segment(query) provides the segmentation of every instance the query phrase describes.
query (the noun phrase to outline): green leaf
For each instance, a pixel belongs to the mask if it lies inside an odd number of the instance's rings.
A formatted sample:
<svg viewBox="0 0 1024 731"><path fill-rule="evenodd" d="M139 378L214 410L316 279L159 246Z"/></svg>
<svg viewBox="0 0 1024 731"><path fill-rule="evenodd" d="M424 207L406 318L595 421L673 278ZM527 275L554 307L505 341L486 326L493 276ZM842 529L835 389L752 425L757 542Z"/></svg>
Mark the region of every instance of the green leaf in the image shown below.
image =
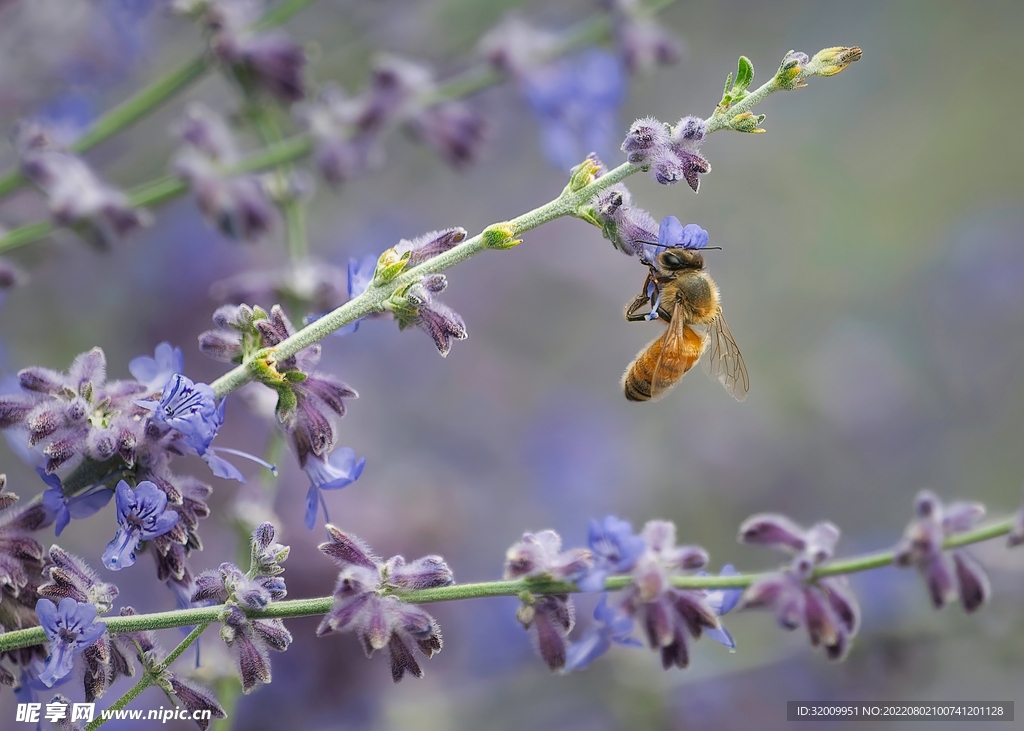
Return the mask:
<svg viewBox="0 0 1024 731"><path fill-rule="evenodd" d="M738 65L735 82L733 89L734 94L737 92L745 92L753 80L754 74L754 70L751 62L746 56L739 56Z"/></svg>
<svg viewBox="0 0 1024 731"><path fill-rule="evenodd" d="M732 73L728 73L727 77L723 91L723 98L728 96L733 84L733 77Z"/></svg>

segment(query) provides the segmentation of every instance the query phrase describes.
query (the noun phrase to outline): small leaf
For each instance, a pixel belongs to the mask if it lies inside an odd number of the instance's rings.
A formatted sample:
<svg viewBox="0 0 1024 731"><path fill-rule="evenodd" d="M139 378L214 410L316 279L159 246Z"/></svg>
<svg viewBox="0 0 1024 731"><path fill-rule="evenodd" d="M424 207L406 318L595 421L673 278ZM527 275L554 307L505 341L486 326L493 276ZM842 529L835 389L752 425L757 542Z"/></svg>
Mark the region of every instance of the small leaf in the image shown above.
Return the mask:
<svg viewBox="0 0 1024 731"><path fill-rule="evenodd" d="M738 63L738 67L736 75L736 81L734 87L734 92L745 92L753 80L754 74L754 70L752 64L748 58L744 56L740 56Z"/></svg>
<svg viewBox="0 0 1024 731"><path fill-rule="evenodd" d="M732 73L728 73L727 77L723 91L723 99L728 95L732 87L733 83L733 77Z"/></svg>

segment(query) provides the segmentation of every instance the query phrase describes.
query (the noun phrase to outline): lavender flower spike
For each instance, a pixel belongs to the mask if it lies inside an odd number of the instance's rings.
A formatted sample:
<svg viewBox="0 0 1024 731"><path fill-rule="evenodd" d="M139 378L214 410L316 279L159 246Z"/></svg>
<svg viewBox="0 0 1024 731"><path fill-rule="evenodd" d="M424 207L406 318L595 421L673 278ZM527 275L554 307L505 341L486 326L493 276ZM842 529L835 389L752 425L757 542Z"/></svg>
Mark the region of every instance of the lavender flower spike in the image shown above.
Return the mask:
<svg viewBox="0 0 1024 731"><path fill-rule="evenodd" d="M303 468L311 482L306 499L305 526L312 531L314 527L319 506L323 507L325 522L329 522L327 507L321 490L337 490L347 486L358 479L362 472L365 464L365 457L356 458L356 453L350 448L344 447L334 451L326 461L313 454L309 456Z"/></svg>
<svg viewBox="0 0 1024 731"><path fill-rule="evenodd" d="M93 605L80 603L70 598L62 599L59 606L47 599L41 597L36 604L36 612L42 627L50 643L50 653L45 667L38 677L48 687L52 687L56 682L71 672L75 656L81 653L90 645L101 637L107 629L105 623L95 621L97 612Z"/></svg>
<svg viewBox="0 0 1024 731"><path fill-rule="evenodd" d="M133 491L123 479L118 484L116 490L117 519L120 525L117 533L107 546L102 558L104 565L111 570L118 570L133 565L135 561L135 551L142 540L150 540L168 532L176 525L179 515L172 510L167 510L167 495L152 482L143 480Z"/></svg>

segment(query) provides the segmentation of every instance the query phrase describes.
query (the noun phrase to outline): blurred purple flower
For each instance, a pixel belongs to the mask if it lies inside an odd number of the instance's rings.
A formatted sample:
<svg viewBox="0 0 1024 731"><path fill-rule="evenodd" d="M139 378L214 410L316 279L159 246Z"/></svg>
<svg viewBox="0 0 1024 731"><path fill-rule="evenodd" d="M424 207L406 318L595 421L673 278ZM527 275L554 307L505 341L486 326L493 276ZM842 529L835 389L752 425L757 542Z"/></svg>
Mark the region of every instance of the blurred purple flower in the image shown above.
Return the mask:
<svg viewBox="0 0 1024 731"><path fill-rule="evenodd" d="M90 604L82 604L70 598L62 599L58 606L48 599L40 598L35 606L40 625L45 633L50 644L50 652L46 666L38 677L48 688L71 672L75 656L82 653L86 648L101 637L107 629L104 622L96 622L97 608Z"/></svg>
<svg viewBox="0 0 1024 731"><path fill-rule="evenodd" d="M551 163L565 170L577 164L591 151L603 156L610 153L618 124L618 110L625 96L625 74L620 59L606 51L590 50L571 58L563 58L544 66L529 69L520 79L521 88L541 127L542 145L545 155Z"/></svg>
<svg viewBox="0 0 1024 731"><path fill-rule="evenodd" d="M646 543L642 537L634 534L630 523L609 514L603 521L591 520L588 533L588 544L592 553L593 565L576 583L583 592L602 591L608 575L629 572L646 549Z"/></svg>
<svg viewBox="0 0 1024 731"><path fill-rule="evenodd" d="M982 503L958 501L944 505L938 497L929 491L921 490L915 499L915 518L908 524L903 538L896 548L895 565L900 566L915 566L925 579L934 608L941 608L949 601L959 596L965 611L969 613L978 609L992 595L987 575L982 566L963 549L943 550L946 537L969 530L986 513Z"/></svg>
<svg viewBox="0 0 1024 731"><path fill-rule="evenodd" d="M134 490L122 479L117 485L116 492L117 520L120 526L115 536L108 544L102 558L104 565L111 570L118 570L135 564L135 551L142 540L150 540L166 533L174 527L178 520L178 513L167 509L167 495L150 481L141 481Z"/></svg>
<svg viewBox="0 0 1024 731"><path fill-rule="evenodd" d="M736 606L742 595L743 589L727 589L707 590L705 600L718 617L724 616ZM735 649L735 642L725 626L720 623L720 629L709 628L705 630L706 636L731 649ZM720 576L734 576L739 574L731 564L726 564L720 571ZM707 575L705 571L697 572L698 576Z"/></svg>
<svg viewBox="0 0 1024 731"><path fill-rule="evenodd" d="M567 649L564 670L568 672L585 669L593 661L607 652L613 643L631 647L642 647L642 643L631 636L634 626L634 621L627 613L611 608L607 604L607 594L602 594L592 616L596 623L590 627L580 640L569 645Z"/></svg>
<svg viewBox="0 0 1024 731"><path fill-rule="evenodd" d="M341 489L356 481L362 473L365 463L365 457L356 458L355 451L347 447L335 449L326 461L314 455L308 458L303 468L311 482L306 499L305 526L312 531L314 527L319 506L323 507L325 522L329 522L327 507L321 491Z"/></svg>
<svg viewBox="0 0 1024 731"><path fill-rule="evenodd" d="M101 483L73 496L65 495L61 480L54 474L47 474L43 468L36 466L36 472L48 486L42 496L42 503L47 512L46 525L56 520L55 535L59 536L72 518L79 519L89 517L103 508L110 500L114 492Z"/></svg>

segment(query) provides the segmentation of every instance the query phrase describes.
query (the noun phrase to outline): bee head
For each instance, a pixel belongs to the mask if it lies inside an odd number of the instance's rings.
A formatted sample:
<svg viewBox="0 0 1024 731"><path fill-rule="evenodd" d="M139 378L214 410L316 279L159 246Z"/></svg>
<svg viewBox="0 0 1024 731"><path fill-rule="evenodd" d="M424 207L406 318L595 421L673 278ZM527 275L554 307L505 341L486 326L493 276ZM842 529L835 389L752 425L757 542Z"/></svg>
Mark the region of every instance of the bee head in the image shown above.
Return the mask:
<svg viewBox="0 0 1024 731"><path fill-rule="evenodd" d="M660 253L657 260L658 268L663 270L672 271L686 269L703 269L705 265L703 257L695 249L678 248L668 248Z"/></svg>

